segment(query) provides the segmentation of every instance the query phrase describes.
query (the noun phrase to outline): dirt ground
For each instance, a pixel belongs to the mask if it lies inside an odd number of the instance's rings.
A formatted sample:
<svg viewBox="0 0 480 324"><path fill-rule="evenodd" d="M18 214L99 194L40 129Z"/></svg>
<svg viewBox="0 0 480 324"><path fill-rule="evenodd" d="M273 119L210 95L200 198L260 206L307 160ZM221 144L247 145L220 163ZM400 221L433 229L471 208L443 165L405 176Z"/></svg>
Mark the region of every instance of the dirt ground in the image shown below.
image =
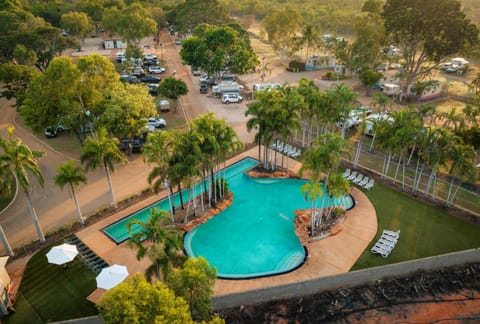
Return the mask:
<svg viewBox="0 0 480 324"><path fill-rule="evenodd" d="M246 305L239 308L226 309L219 312L225 319L227 323L439 323L478 323L480 319L480 264L473 264L460 267L449 268L427 273L421 272L405 278L398 278L382 281L377 281L366 286L343 288L333 291L328 291L308 296L253 305Z"/></svg>

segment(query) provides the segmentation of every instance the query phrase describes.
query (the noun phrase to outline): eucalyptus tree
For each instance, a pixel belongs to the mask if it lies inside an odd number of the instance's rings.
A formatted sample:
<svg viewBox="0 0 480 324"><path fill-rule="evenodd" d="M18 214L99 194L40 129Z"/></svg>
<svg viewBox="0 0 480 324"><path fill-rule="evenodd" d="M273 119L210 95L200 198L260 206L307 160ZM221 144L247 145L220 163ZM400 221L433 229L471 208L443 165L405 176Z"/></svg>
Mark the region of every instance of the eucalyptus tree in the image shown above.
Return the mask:
<svg viewBox="0 0 480 324"><path fill-rule="evenodd" d="M110 137L107 132L106 128L102 127L98 129L95 137L89 135L85 141L85 142L80 159L82 164L85 165L86 171L93 170L102 167L105 172L114 208L117 208L117 204L114 193L110 172L115 172L115 164L125 162L125 157L118 147L118 139Z"/></svg>
<svg viewBox="0 0 480 324"><path fill-rule="evenodd" d="M299 11L291 5L285 5L274 10L270 13L262 20L262 24L264 27L268 37L269 42L271 43L274 49L279 52L281 62L283 65L295 45L294 41L296 37L303 19Z"/></svg>
<svg viewBox="0 0 480 324"><path fill-rule="evenodd" d="M82 45L84 42L84 40L93 29L93 24L90 18L86 13L80 12L71 11L62 15L60 24L65 31L72 36L76 36Z"/></svg>
<svg viewBox="0 0 480 324"><path fill-rule="evenodd" d="M44 179L37 160L45 154L43 151L31 150L27 145L23 144L20 138L14 138L13 135L14 127L9 127L7 131L8 135L7 139L0 137L0 149L2 153L0 156L0 167L4 175L7 169L15 176L27 199L27 204L38 235L41 243L45 243L45 237L36 212L33 206L32 199L30 193L30 188L31 184L30 175L33 175L38 181L42 188L44 184Z"/></svg>
<svg viewBox="0 0 480 324"><path fill-rule="evenodd" d="M145 162L149 164L153 163L155 165L150 173L149 173L147 181L153 188L153 190L156 194L166 187L168 187L168 196L172 221L174 223L175 207L174 202L172 198L173 194L173 188L169 179L168 166L169 168L169 160L171 156L173 148L172 149L173 141L171 133L164 131L157 132L151 133L147 136L147 140L142 150L142 154Z"/></svg>
<svg viewBox="0 0 480 324"><path fill-rule="evenodd" d="M113 7L108 10L104 12L102 19L102 27L113 34L117 34L131 46L138 48L142 38L154 35L157 29L156 21L153 18L149 8L143 7L141 3L135 2L124 8L120 9Z"/></svg>
<svg viewBox="0 0 480 324"><path fill-rule="evenodd" d="M85 219L82 214L81 210L80 205L77 198L76 189L81 183L87 183L88 181L83 169L79 167L74 165L74 160L68 160L65 164L57 166L57 174L55 177L54 181L62 190L65 185L69 186L76 208L79 218L81 226L84 227L85 223Z"/></svg>
<svg viewBox="0 0 480 324"><path fill-rule="evenodd" d="M130 235L128 245L137 249L136 259L140 261L146 256L152 263L145 271L145 276L148 281L152 281L153 276L160 280L165 282L174 268L182 266L186 259L182 251L183 247L182 242L182 234L170 221L170 216L168 212L164 210L153 209L151 213L151 217L145 221L134 219L127 224L127 229Z"/></svg>
<svg viewBox="0 0 480 324"><path fill-rule="evenodd" d="M401 55L404 61L406 78L404 86L404 90L416 79L429 73L445 61L448 57L467 49L478 41L478 29L463 13L460 1L454 0L422 1L400 0L386 0L382 15L387 38L391 40L395 46L401 49Z"/></svg>

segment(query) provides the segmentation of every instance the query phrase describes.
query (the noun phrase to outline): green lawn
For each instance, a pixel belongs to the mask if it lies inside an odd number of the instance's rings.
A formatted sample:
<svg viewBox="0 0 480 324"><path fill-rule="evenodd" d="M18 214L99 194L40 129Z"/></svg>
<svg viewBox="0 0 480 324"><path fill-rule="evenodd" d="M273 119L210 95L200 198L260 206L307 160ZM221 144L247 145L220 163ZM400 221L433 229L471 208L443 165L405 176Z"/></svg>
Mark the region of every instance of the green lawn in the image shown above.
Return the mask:
<svg viewBox="0 0 480 324"><path fill-rule="evenodd" d="M16 313L5 319L5 323L43 323L70 319L94 315L98 313L94 304L86 300L87 296L96 289L95 274L91 271L77 258L72 262L68 264L68 269L64 270L63 266L54 265L47 262L46 253L51 249L51 246L37 252L28 263L22 280L17 299L16 308Z"/></svg>
<svg viewBox="0 0 480 324"><path fill-rule="evenodd" d="M365 192L376 208L378 220L378 230L375 238L352 268L354 270L411 260L431 256L457 251L480 247L480 225L474 225L461 220L449 214L442 210L428 205L414 199L406 194L400 193L380 183L376 183L373 189ZM371 254L370 249L380 236L383 229L401 230L400 238L390 256L386 259L377 254Z"/></svg>

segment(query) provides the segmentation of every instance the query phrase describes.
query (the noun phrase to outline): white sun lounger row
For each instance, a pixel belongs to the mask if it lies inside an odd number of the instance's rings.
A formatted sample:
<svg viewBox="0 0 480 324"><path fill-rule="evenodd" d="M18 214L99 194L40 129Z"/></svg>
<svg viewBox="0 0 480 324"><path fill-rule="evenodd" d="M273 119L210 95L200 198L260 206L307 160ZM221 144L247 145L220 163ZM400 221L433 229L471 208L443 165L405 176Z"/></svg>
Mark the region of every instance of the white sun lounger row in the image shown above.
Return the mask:
<svg viewBox="0 0 480 324"><path fill-rule="evenodd" d="M277 151L293 158L298 158L301 154L301 149L298 149L289 144L285 144L277 139L277 142L271 145L271 148Z"/></svg>
<svg viewBox="0 0 480 324"><path fill-rule="evenodd" d="M350 169L346 169L344 173L343 172L343 177L348 180L368 190L374 187L375 180L363 175L363 174L359 173L356 171L351 171Z"/></svg>
<svg viewBox="0 0 480 324"><path fill-rule="evenodd" d="M382 257L387 258L395 246L399 238L400 232L400 230L396 231L396 232L388 230L383 230L382 235L371 249L371 252L380 254Z"/></svg>

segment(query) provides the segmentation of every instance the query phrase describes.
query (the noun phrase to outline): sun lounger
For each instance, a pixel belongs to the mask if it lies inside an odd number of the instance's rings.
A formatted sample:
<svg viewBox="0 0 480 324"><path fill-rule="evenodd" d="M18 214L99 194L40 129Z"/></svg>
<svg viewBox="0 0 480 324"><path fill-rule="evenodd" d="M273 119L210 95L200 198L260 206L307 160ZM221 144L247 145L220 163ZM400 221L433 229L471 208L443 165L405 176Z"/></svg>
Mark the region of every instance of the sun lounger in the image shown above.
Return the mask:
<svg viewBox="0 0 480 324"><path fill-rule="evenodd" d="M342 175L343 175L344 178L348 178L346 177L350 176L351 172L351 170L347 168Z"/></svg>
<svg viewBox="0 0 480 324"><path fill-rule="evenodd" d="M400 230L396 231L387 230L383 230L382 235L383 236L388 236L393 237L398 239L400 234Z"/></svg>
<svg viewBox="0 0 480 324"><path fill-rule="evenodd" d="M371 252L380 254L384 258L388 257L391 252L396 245L397 242L399 238L400 230L396 232L388 230L383 230L382 235L371 249Z"/></svg>
<svg viewBox="0 0 480 324"><path fill-rule="evenodd" d="M358 174L356 178L351 181L356 184L358 184L361 180L362 182L363 176L364 178L363 174Z"/></svg>
<svg viewBox="0 0 480 324"><path fill-rule="evenodd" d="M353 171L348 177L345 178L350 181L356 178L357 174L357 171Z"/></svg>
<svg viewBox="0 0 480 324"><path fill-rule="evenodd" d="M369 182L370 178L366 176L357 184L362 187L366 185Z"/></svg>
<svg viewBox="0 0 480 324"><path fill-rule="evenodd" d="M300 156L301 154L301 150L299 149L295 149L295 151L291 156L292 158L296 158Z"/></svg>
<svg viewBox="0 0 480 324"><path fill-rule="evenodd" d="M374 182L374 179L370 179L368 183L362 187L368 190L371 190L369 189L373 188L375 180Z"/></svg>

